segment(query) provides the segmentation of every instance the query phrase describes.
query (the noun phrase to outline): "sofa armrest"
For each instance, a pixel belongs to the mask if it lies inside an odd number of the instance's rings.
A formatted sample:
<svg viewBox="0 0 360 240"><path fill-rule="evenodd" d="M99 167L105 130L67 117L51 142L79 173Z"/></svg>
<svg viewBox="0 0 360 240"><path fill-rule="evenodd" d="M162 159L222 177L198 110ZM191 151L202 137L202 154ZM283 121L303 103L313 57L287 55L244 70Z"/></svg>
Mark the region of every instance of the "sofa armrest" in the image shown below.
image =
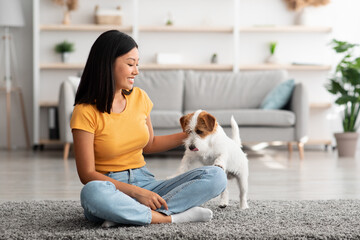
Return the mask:
<svg viewBox="0 0 360 240"><path fill-rule="evenodd" d="M306 89L304 85L300 83L297 83L293 91L290 104L290 110L294 112L296 117L295 128L295 140L299 142L306 142L308 138L307 133L309 117L309 110L308 95Z"/></svg>
<svg viewBox="0 0 360 240"><path fill-rule="evenodd" d="M72 143L73 139L70 126L70 121L73 110L73 105L75 101L75 96L74 89L72 85L69 81L65 81L61 83L60 87L58 109L59 130L60 136L60 140L65 143Z"/></svg>

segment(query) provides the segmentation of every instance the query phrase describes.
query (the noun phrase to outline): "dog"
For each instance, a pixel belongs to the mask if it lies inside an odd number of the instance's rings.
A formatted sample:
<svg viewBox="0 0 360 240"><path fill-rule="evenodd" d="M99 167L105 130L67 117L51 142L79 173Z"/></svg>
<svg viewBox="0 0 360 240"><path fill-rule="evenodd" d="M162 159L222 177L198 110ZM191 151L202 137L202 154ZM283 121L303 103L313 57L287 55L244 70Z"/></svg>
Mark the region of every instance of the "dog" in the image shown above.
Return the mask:
<svg viewBox="0 0 360 240"><path fill-rule="evenodd" d="M197 110L197 111L181 117L180 122L182 128L188 135L184 142L185 148L185 152L176 175L186 172L190 167L191 163L195 160L199 160L205 165L214 165L223 169L226 173L228 179L236 178L240 192L240 208L244 209L248 208L247 198L248 186L248 160L246 155L241 148L242 147L238 125L233 116L231 118L232 138L229 138L217 121L215 117L203 110ZM220 196L220 203L219 207L224 208L229 204L228 190L226 189Z"/></svg>

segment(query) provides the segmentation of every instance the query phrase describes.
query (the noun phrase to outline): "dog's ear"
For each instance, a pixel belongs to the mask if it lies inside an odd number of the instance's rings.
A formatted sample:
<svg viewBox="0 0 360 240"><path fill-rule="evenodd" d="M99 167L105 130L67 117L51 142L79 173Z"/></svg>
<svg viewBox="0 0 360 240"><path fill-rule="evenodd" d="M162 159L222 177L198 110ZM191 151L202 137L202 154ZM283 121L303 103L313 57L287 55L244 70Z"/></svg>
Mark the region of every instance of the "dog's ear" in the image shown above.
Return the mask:
<svg viewBox="0 0 360 240"><path fill-rule="evenodd" d="M186 116L182 116L180 119L180 123L183 130L184 131L185 131L186 123Z"/></svg>
<svg viewBox="0 0 360 240"><path fill-rule="evenodd" d="M187 130L186 128L189 124L191 118L194 114L195 113L191 113L181 117L180 119L180 123L182 128L184 132Z"/></svg>
<svg viewBox="0 0 360 240"><path fill-rule="evenodd" d="M204 113L201 113L200 119L208 132L212 132L215 128L217 123L216 122L216 118L210 114L206 112L202 112Z"/></svg>

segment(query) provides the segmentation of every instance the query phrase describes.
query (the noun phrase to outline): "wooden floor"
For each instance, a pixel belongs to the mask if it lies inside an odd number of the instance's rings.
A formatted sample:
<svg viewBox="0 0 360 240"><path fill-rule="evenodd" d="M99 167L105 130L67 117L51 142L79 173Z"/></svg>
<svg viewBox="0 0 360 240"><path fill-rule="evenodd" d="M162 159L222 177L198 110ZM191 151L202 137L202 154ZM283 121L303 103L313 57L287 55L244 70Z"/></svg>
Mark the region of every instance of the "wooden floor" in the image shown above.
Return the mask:
<svg viewBox="0 0 360 240"><path fill-rule="evenodd" d="M300 160L296 150L290 160L286 150L268 149L260 153L249 152L249 168L250 172L249 183L249 199L270 199L285 200L308 199L360 199L360 158L338 158L335 151L314 150L305 152L305 160ZM71 153L68 161L62 160L62 152L57 150L47 150L42 152L24 151L12 151L0 150L0 202L28 200L78 200L80 191L82 187L77 175L74 158ZM148 167L160 180L174 173L181 159L180 155L146 157ZM238 190L235 182L230 182L230 193L231 199L238 199Z"/></svg>

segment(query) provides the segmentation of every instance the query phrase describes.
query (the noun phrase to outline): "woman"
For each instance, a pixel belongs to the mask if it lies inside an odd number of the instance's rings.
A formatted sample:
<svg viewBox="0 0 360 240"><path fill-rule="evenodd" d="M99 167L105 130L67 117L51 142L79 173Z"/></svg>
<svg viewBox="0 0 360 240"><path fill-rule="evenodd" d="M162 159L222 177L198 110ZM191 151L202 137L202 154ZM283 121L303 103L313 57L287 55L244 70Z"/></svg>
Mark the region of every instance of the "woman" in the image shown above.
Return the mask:
<svg viewBox="0 0 360 240"><path fill-rule="evenodd" d="M101 34L92 46L75 98L75 105L71 121L77 170L80 180L85 185L81 192L81 202L87 220L98 222L109 221L122 224L145 225L152 223L172 223L195 221L209 221L213 215L210 209L196 207L220 194L226 188L226 175L220 168L211 166L198 168L169 180L156 180L152 174L146 169L143 153L152 153L164 151L179 146L186 137L186 133L183 132L165 136L154 136L150 115L153 104L145 92L137 87L133 87L138 70L139 55L137 43L129 36L114 29Z"/></svg>

